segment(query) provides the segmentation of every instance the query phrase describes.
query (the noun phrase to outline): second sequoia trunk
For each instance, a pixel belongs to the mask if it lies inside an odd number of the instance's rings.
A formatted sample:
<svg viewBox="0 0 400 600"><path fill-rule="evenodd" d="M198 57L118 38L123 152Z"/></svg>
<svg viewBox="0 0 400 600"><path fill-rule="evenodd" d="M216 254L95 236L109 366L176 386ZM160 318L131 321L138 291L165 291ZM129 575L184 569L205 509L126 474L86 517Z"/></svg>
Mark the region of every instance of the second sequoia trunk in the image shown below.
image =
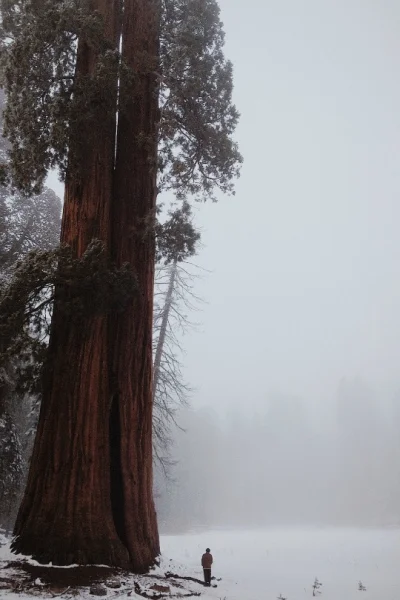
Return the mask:
<svg viewBox="0 0 400 600"><path fill-rule="evenodd" d="M129 551L133 567L136 572L145 571L154 561L159 552L159 542L152 488L152 325L155 247L154 238L157 163L158 87L155 73L158 65L160 11L159 0L125 0L122 45L123 61L135 71L134 90L128 102L124 97L125 89L121 89L123 108L120 114L118 126L114 199L112 213L112 238L113 258L118 265L129 262L137 278L139 293L133 304L125 311L111 319L113 381L115 385L113 420L113 429L119 432L120 445L115 451L119 458L121 472L114 474L113 489L114 509L119 515L119 530L123 532L124 542Z"/></svg>

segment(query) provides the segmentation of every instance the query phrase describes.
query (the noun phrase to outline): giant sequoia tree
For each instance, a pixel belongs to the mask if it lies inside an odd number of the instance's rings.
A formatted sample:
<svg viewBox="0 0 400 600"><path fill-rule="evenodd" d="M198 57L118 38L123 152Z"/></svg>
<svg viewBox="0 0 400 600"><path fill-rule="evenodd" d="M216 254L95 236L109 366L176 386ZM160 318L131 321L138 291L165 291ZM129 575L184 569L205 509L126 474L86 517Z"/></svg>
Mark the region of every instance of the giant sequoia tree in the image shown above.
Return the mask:
<svg viewBox="0 0 400 600"><path fill-rule="evenodd" d="M191 193L209 197L216 186L229 193L241 159L231 136L238 118L231 101L231 67L222 54L223 36L216 3L212 0L93 0L2 0L5 77L8 104L5 114L6 133L12 145L9 168L1 170L2 179L29 194L40 189L49 168L58 167L66 183L61 242L69 247L77 265L85 264L101 243L101 270L83 279L84 269L79 269L80 276L59 277L55 287L48 359L43 376L42 405L26 491L16 523L14 549L54 564L101 563L129 567L138 572L148 569L160 551L152 491L152 318L157 180L159 188L173 188L181 198ZM129 296L133 285L121 286L121 304L107 291L116 269L135 278L137 291Z"/></svg>

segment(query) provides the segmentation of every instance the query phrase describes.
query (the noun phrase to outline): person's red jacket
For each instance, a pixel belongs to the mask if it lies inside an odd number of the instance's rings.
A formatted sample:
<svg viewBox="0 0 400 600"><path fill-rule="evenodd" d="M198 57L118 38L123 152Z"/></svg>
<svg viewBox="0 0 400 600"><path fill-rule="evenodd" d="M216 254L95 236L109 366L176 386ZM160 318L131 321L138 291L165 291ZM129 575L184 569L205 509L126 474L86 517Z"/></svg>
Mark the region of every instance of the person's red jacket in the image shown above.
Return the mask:
<svg viewBox="0 0 400 600"><path fill-rule="evenodd" d="M207 552L202 555L201 565L202 564L203 569L211 569L211 567L213 563L213 557L211 553Z"/></svg>

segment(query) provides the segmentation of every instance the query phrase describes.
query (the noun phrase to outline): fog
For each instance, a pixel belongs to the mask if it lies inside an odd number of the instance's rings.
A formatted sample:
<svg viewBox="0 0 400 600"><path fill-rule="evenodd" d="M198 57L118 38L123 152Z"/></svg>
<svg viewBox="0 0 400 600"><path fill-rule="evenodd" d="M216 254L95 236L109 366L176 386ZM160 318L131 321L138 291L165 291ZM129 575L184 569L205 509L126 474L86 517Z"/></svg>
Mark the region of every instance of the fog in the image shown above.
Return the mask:
<svg viewBox="0 0 400 600"><path fill-rule="evenodd" d="M245 161L235 198L221 197L218 203L198 207L197 222L201 224L204 247L196 262L211 272L199 282L197 292L207 301L199 317L203 329L184 338L186 377L195 389L192 400L193 412L182 414L181 421L186 433L177 432L175 480L157 501L164 528L205 524L230 526L282 523L319 523L370 525L399 523L399 452L400 260L399 218L400 214L400 5L393 1L346 0L220 1L227 37L227 50L235 69L235 99L242 116L237 136Z"/></svg>
<svg viewBox="0 0 400 600"><path fill-rule="evenodd" d="M398 234L400 178L399 163L400 137L400 81L397 76L400 60L400 6L395 2L320 0L270 2L222 0L221 5L227 36L227 51L235 67L235 100L242 114L237 137L245 160L235 199L221 198L218 204L198 207L198 221L202 225L204 248L198 261L213 272L201 285L201 293L209 303L203 312L204 333L186 340L188 377L199 390L197 401L201 404L259 406L264 403L265 391L280 390L320 403L323 396L330 395L342 377L361 377L394 392L399 385L398 360L400 351L399 278L400 238Z"/></svg>
<svg viewBox="0 0 400 600"><path fill-rule="evenodd" d="M211 408L183 412L180 422L186 431L176 433L174 456L178 463L171 470L172 480L167 481L159 472L156 481L157 508L162 532L177 532L195 527L246 527L294 525L323 526L398 526L400 522L398 504L400 489L399 465L400 459L400 444L399 440L400 412L395 402L386 415L382 414L380 397L363 382L343 380L336 391L331 418L321 426L312 416L306 401L299 398L281 395L271 395L266 400L264 410L254 413L244 409L230 412L221 420Z"/></svg>
<svg viewBox="0 0 400 600"><path fill-rule="evenodd" d="M194 389L191 410L181 411L180 422L186 432L176 430L173 456L177 461L169 483L157 476L158 511L163 528L169 530L201 525L242 526L281 523L315 523L370 525L399 523L400 329L400 77L400 4L394 0L246 0L219 0L226 32L226 53L233 60L235 75L235 101L242 115L237 136L245 161L235 198L220 197L217 204L197 205L196 216L204 246L195 262L210 272L197 283L196 293L207 301L197 318L202 328L183 338L185 377Z"/></svg>

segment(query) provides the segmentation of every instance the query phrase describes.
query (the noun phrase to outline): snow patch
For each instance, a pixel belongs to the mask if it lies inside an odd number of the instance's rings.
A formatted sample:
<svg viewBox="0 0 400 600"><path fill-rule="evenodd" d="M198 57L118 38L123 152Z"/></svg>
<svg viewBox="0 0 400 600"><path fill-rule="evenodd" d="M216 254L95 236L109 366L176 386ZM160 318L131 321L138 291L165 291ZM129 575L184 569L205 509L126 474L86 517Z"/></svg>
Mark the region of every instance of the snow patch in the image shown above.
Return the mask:
<svg viewBox="0 0 400 600"><path fill-rule="evenodd" d="M163 554L158 565L147 576L117 575L122 587L107 589L107 598L117 598L123 600L143 598L135 592L137 584L150 598L159 596L158 588L170 588L170 594L165 592L164 597L175 597L189 593L200 594L203 600L261 600L275 600L280 597L288 600L313 599L313 593L322 600L400 600L400 572L398 566L400 558L400 530L304 529L271 529L249 531L206 531L174 536L162 536L161 543ZM205 588L199 583L182 579L164 578L167 571L182 577L202 579L201 555L209 545L214 557L213 575L222 581L214 581L218 588ZM6 600L32 600L32 595L41 598L51 598L48 585L39 585L37 578L32 580L32 587L28 592L11 592L1 589L0 596ZM9 540L0 549L1 578L21 576L16 570L3 568L10 561L23 562L9 551ZM94 599L89 592L89 587L79 589L77 599L82 600ZM56 592L62 598L72 598L71 590L62 589Z"/></svg>

